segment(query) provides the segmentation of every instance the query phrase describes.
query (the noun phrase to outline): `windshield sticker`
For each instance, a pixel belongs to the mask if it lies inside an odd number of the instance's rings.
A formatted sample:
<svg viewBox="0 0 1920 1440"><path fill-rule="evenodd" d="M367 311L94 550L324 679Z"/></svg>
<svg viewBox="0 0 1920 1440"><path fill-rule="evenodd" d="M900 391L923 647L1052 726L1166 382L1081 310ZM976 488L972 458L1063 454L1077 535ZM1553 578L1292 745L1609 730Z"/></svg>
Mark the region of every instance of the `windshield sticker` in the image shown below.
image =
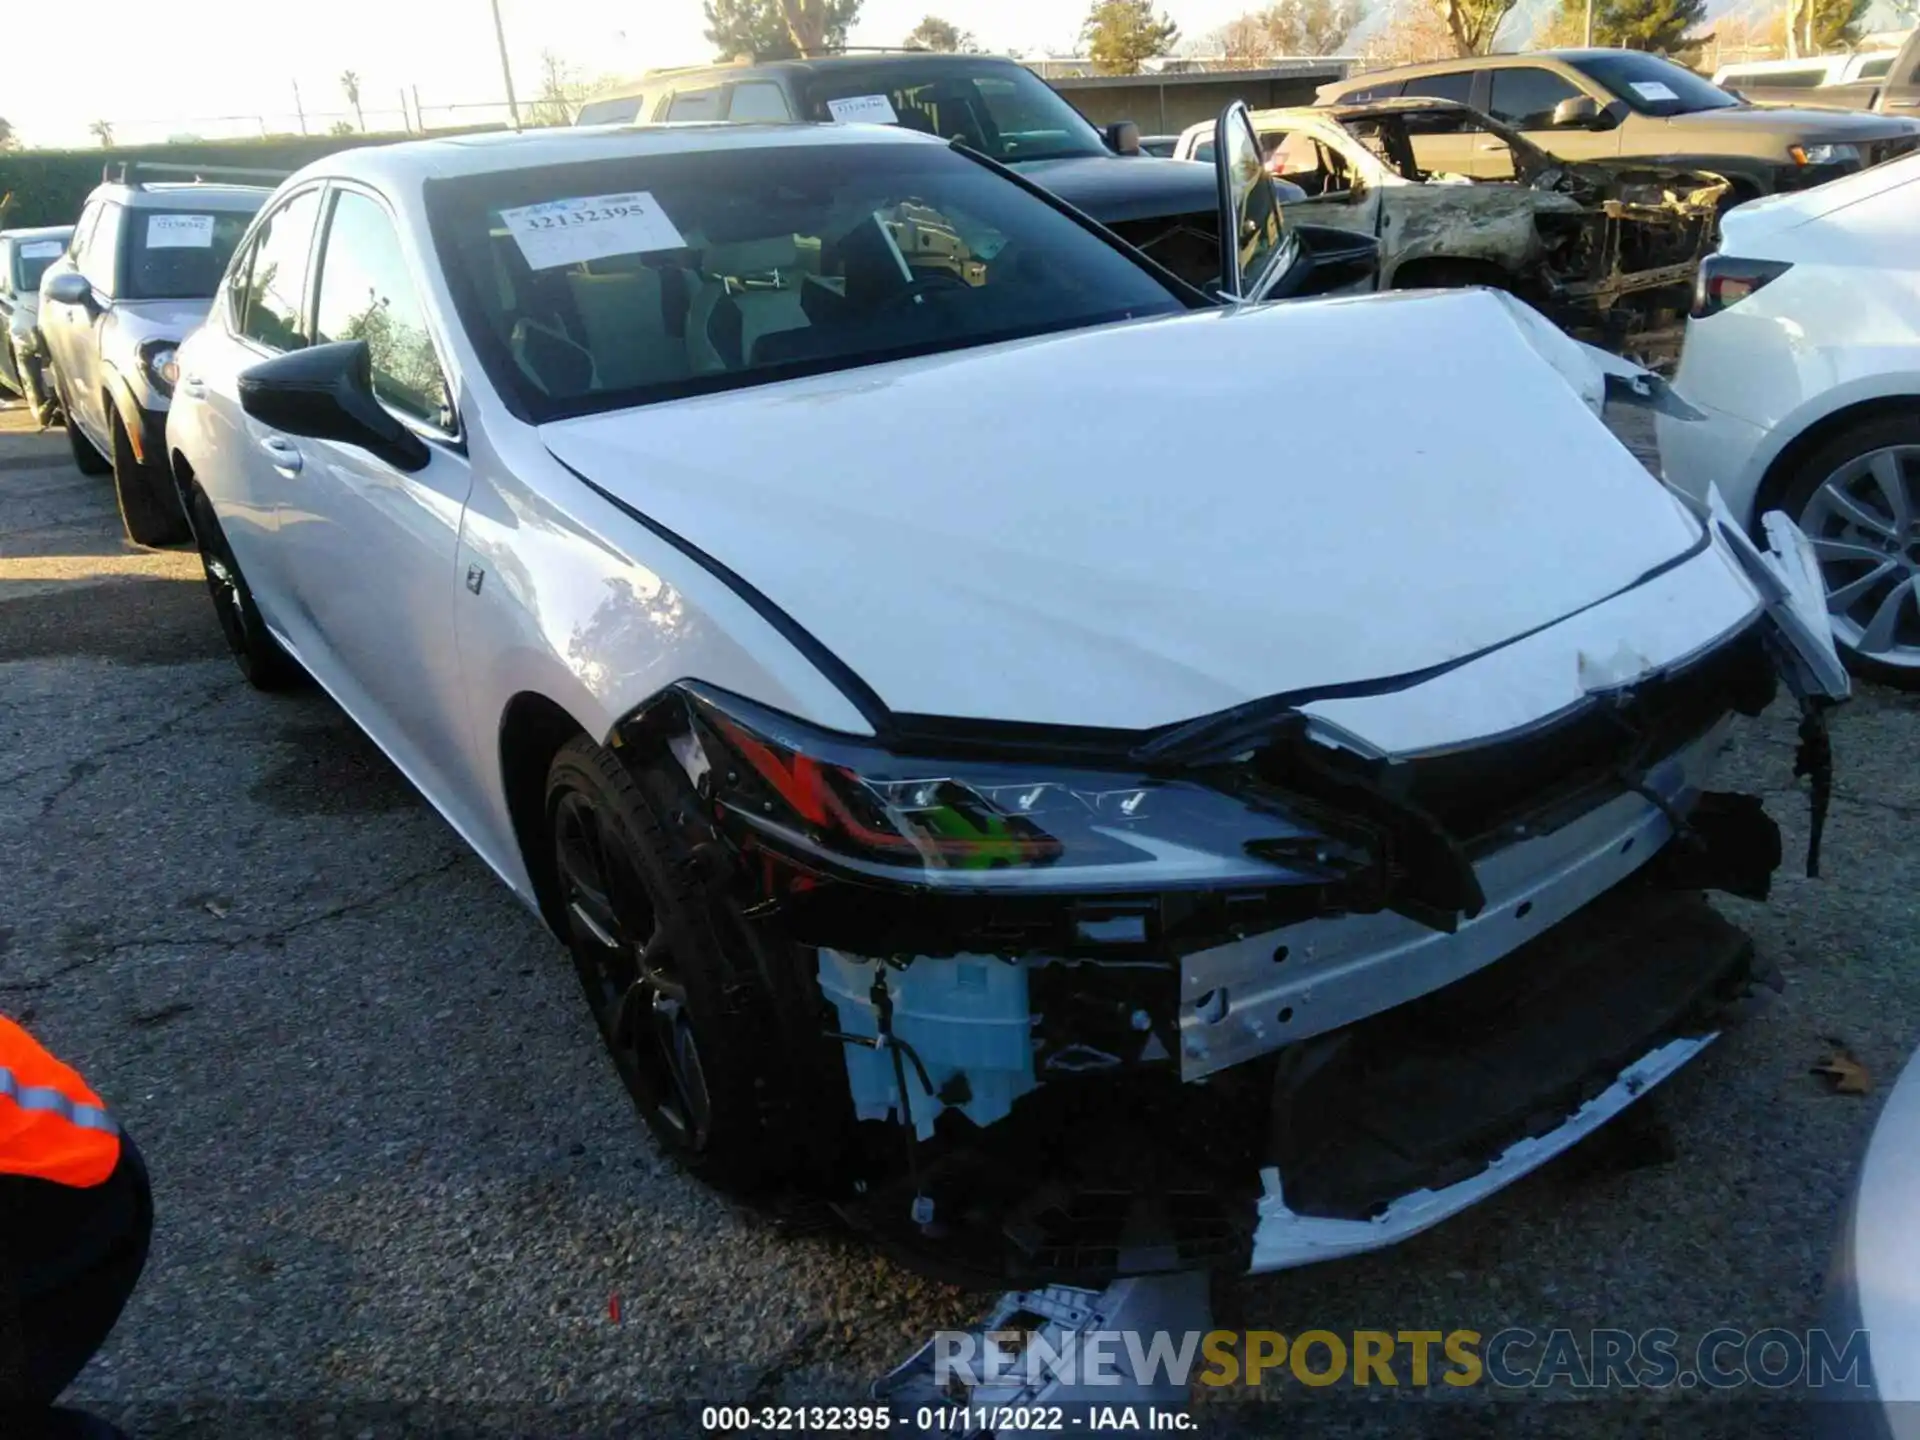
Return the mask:
<svg viewBox="0 0 1920 1440"><path fill-rule="evenodd" d="M1640 99L1651 102L1672 101L1679 98L1676 92L1663 82L1633 82L1630 87Z"/></svg>
<svg viewBox="0 0 1920 1440"><path fill-rule="evenodd" d="M146 245L149 249L172 248L212 248L214 241L214 215L154 214L148 217Z"/></svg>
<svg viewBox="0 0 1920 1440"><path fill-rule="evenodd" d="M649 192L636 192L559 200L501 211L500 216L532 270L542 270L609 257L685 248L686 241Z"/></svg>
<svg viewBox="0 0 1920 1440"><path fill-rule="evenodd" d="M59 256L65 248L63 242L56 240L24 241L20 248L21 258L32 259L53 258Z"/></svg>
<svg viewBox="0 0 1920 1440"><path fill-rule="evenodd" d="M898 123L898 118L887 94L873 94L827 100L827 107L833 120L842 123L868 123L892 125Z"/></svg>

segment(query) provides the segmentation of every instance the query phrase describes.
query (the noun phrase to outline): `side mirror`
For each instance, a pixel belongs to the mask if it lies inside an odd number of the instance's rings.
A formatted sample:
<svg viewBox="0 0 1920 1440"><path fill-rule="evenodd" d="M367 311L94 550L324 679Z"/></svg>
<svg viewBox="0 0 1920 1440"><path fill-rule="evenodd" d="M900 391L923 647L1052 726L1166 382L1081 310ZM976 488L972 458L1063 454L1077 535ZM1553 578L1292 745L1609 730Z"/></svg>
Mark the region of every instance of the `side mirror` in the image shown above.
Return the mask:
<svg viewBox="0 0 1920 1440"><path fill-rule="evenodd" d="M1104 136L1108 148L1118 155L1137 155L1142 153L1141 134L1137 123L1130 120L1124 120L1111 123L1105 127Z"/></svg>
<svg viewBox="0 0 1920 1440"><path fill-rule="evenodd" d="M74 271L63 271L47 280L45 291L47 298L60 304L84 306L90 310L98 309L92 284L85 277Z"/></svg>
<svg viewBox="0 0 1920 1440"><path fill-rule="evenodd" d="M425 468L432 454L425 442L379 403L372 390L370 349L364 339L325 344L293 351L251 367L238 375L237 386L242 411L265 425L290 435L333 441L359 447L403 471L412 472Z"/></svg>
<svg viewBox="0 0 1920 1440"><path fill-rule="evenodd" d="M1246 104L1234 101L1225 108L1216 121L1214 141L1221 261L1219 293L1230 299L1258 299L1269 276L1292 249L1272 178L1268 172Z"/></svg>
<svg viewBox="0 0 1920 1440"><path fill-rule="evenodd" d="M1590 96L1581 95L1566 98L1557 103L1551 115L1550 127L1556 129L1584 129L1599 128L1602 112L1597 102Z"/></svg>

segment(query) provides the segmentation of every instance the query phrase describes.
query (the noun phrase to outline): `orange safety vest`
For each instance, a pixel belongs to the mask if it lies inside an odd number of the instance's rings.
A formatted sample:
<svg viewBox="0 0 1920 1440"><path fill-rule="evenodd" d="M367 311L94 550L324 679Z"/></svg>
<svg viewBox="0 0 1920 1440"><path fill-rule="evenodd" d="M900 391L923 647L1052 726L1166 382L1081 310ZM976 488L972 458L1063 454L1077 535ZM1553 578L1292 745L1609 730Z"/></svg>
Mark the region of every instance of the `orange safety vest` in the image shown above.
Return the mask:
<svg viewBox="0 0 1920 1440"><path fill-rule="evenodd" d="M81 1189L104 1183L116 1167L120 1154L120 1134L99 1097L74 1070L55 1059L16 1023L0 1015L0 1173L27 1176Z"/></svg>

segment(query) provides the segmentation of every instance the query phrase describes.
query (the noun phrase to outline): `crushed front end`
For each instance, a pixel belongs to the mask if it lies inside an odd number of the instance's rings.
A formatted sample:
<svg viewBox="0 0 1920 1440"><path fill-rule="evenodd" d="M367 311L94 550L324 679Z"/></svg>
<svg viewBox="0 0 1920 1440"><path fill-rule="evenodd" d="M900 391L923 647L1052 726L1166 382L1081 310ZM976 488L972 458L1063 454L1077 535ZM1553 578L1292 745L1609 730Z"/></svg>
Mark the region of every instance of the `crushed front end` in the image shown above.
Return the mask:
<svg viewBox="0 0 1920 1440"><path fill-rule="evenodd" d="M1700 545L1657 577L1543 630L1433 672L1335 695L1281 697L1148 734L897 718L872 738L830 733L698 683L674 687L617 732L623 756L669 756L697 799L711 882L743 897L762 954L792 967L809 998L780 1012L769 1045L808 1057L817 1093L782 1097L793 1133L816 1155L812 1186L845 1220L918 1268L965 1283L1103 1285L1118 1277L1205 1268L1270 1270L1391 1243L1476 1201L1579 1139L1705 1046L1754 979L1750 943L1703 900L1711 888L1763 899L1781 858L1779 833L1755 797L1712 790L1711 769L1731 725L1774 702L1782 673L1812 718L1821 715L1825 640L1787 621L1807 578L1774 556L1746 555L1706 516Z"/></svg>

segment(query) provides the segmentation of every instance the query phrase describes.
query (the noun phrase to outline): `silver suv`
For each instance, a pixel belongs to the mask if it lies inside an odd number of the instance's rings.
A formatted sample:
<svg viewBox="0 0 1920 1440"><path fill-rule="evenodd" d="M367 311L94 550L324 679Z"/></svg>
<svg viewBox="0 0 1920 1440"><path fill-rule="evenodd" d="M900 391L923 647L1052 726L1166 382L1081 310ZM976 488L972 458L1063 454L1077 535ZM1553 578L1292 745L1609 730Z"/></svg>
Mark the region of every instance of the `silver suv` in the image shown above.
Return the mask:
<svg viewBox="0 0 1920 1440"><path fill-rule="evenodd" d="M35 417L44 420L46 400L42 378L42 350L38 325L38 283L44 270L68 247L72 227L45 227L0 232L0 325L0 384L20 394Z"/></svg>
<svg viewBox="0 0 1920 1440"><path fill-rule="evenodd" d="M64 253L41 277L39 326L51 363L50 380L65 421L76 465L87 474L112 474L128 539L146 546L188 539L187 525L165 461L165 424L175 379L174 351L179 341L201 324L230 258L253 216L272 192L265 186L200 183L150 183L127 174L99 187L90 194Z"/></svg>

